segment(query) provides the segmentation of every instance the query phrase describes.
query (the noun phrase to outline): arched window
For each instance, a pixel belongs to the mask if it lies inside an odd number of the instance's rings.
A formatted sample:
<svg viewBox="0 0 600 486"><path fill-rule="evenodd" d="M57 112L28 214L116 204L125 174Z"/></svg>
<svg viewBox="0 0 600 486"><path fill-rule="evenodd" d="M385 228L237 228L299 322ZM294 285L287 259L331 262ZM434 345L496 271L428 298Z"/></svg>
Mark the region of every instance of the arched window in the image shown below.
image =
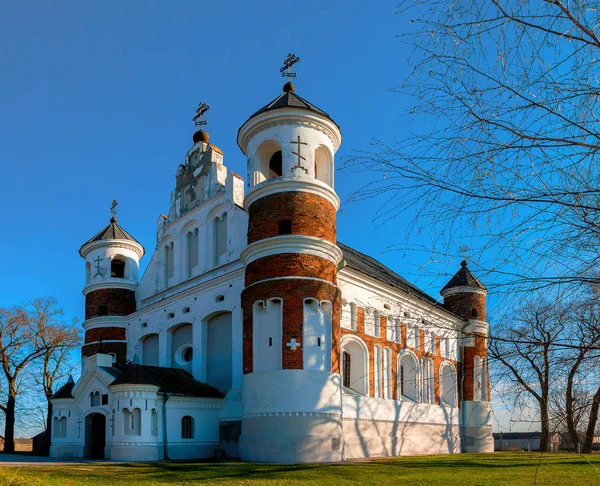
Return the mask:
<svg viewBox="0 0 600 486"><path fill-rule="evenodd" d="M398 370L399 396L415 401L419 401L419 367L418 362L412 354L407 352L399 358L398 365Z"/></svg>
<svg viewBox="0 0 600 486"><path fill-rule="evenodd" d="M214 255L214 265L217 266L221 265L227 262L227 213L223 213L221 216L214 219L214 235L213 239Z"/></svg>
<svg viewBox="0 0 600 486"><path fill-rule="evenodd" d="M278 222L278 235L287 235L292 234L292 224L291 220L282 220Z"/></svg>
<svg viewBox="0 0 600 486"><path fill-rule="evenodd" d="M198 265L198 230L197 228L192 231L188 232L186 236L187 250L187 278L192 278L194 271Z"/></svg>
<svg viewBox="0 0 600 486"><path fill-rule="evenodd" d="M101 399L99 390L95 392L90 393L90 399L91 405L92 407L99 406L100 406L100 399Z"/></svg>
<svg viewBox="0 0 600 486"><path fill-rule="evenodd" d="M111 260L111 277L114 278L125 278L125 262L118 258L116 257Z"/></svg>
<svg viewBox="0 0 600 486"><path fill-rule="evenodd" d="M274 153L270 158L269 163L269 179L282 176L282 153L280 149Z"/></svg>
<svg viewBox="0 0 600 486"><path fill-rule="evenodd" d="M158 427L157 414L157 410L153 408L151 411L151 436L157 436Z"/></svg>
<svg viewBox="0 0 600 486"><path fill-rule="evenodd" d="M328 149L321 146L316 149L315 154L315 178L333 187L333 181L332 158Z"/></svg>
<svg viewBox="0 0 600 486"><path fill-rule="evenodd" d="M342 374L343 386L351 389L360 394L367 396L369 395L369 359L368 350L363 341L358 338L347 335L342 338Z"/></svg>
<svg viewBox="0 0 600 486"><path fill-rule="evenodd" d="M442 404L454 407L456 404L457 378L455 369L450 363L443 363L440 369L440 398Z"/></svg>
<svg viewBox="0 0 600 486"><path fill-rule="evenodd" d="M66 438L67 432L67 417L55 417L53 421L53 430L55 438Z"/></svg>
<svg viewBox="0 0 600 486"><path fill-rule="evenodd" d="M172 241L169 245L166 245L164 250L165 254L165 262L166 282L168 286L168 280L174 276L174 246Z"/></svg>
<svg viewBox="0 0 600 486"><path fill-rule="evenodd" d="M313 299L305 299L303 311L303 361L304 365L303 369L308 370L331 371L331 346L330 339L331 335L332 307L330 303L326 302L319 302Z"/></svg>
<svg viewBox="0 0 600 486"><path fill-rule="evenodd" d="M123 408L123 413L124 435L135 436L141 435L141 408L136 408L131 411L127 408Z"/></svg>
<svg viewBox="0 0 600 486"><path fill-rule="evenodd" d="M374 345L374 364L373 362L374 370L373 376L374 378L374 396L379 398L383 398L382 377L382 371L383 365L382 354L382 350L380 345Z"/></svg>
<svg viewBox="0 0 600 486"><path fill-rule="evenodd" d="M194 439L194 418L188 415L183 417L181 421L181 439Z"/></svg>

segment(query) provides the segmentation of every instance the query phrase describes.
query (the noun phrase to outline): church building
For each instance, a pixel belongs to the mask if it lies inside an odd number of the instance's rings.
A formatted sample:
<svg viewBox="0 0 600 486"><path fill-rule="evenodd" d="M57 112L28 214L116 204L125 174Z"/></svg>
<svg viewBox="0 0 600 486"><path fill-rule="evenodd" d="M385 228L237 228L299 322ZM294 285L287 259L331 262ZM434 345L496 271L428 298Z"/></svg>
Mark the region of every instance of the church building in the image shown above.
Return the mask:
<svg viewBox="0 0 600 486"><path fill-rule="evenodd" d="M119 224L114 214L109 224L78 250L85 263L85 337L81 352L81 378L67 381L53 396L51 456L105 458L120 461L140 461L226 457L265 462L330 462L369 457L493 451L487 343L486 288L469 270L466 260L442 290L440 302L382 264L336 240L336 213L341 203L335 190L335 155L342 141L341 129L327 113L300 97L290 81L279 96L250 116L238 131L237 143L247 159L247 180L225 167L223 152L209 141L209 134L200 127L176 174L167 215L158 216L155 247L143 276L138 265L147 250ZM200 105L197 116L199 125L208 106Z"/></svg>

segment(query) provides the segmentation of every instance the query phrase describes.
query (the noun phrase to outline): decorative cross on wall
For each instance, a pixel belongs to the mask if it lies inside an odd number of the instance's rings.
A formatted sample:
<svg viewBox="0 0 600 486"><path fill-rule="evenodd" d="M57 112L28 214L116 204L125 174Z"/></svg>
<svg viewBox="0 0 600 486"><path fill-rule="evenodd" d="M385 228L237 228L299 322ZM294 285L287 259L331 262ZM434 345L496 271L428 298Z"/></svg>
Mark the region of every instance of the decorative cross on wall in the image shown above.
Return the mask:
<svg viewBox="0 0 600 486"><path fill-rule="evenodd" d="M306 160L306 158L305 157L301 155L301 146L303 145L307 145L307 143L306 142L302 142L300 136L297 136L297 141L292 141L289 143L298 145L297 146L297 152L292 152L292 154L297 156L297 165L293 166L292 169L297 169L297 168L301 169L305 171L305 173L309 173L308 172L306 168L302 166L302 160Z"/></svg>
<svg viewBox="0 0 600 486"><path fill-rule="evenodd" d="M94 279L95 278L99 275L103 276L104 273L102 267L101 269L100 263L103 259L98 256L96 260L94 260L96 264L96 274L94 275Z"/></svg>
<svg viewBox="0 0 600 486"><path fill-rule="evenodd" d="M301 60L295 54L289 53L287 57L284 61L284 64L280 71L283 77L294 78L298 75L291 71L293 65Z"/></svg>
<svg viewBox="0 0 600 486"><path fill-rule="evenodd" d="M286 344L287 347L290 347L291 350L294 351L302 345L294 339L296 338L292 338L289 343Z"/></svg>
<svg viewBox="0 0 600 486"><path fill-rule="evenodd" d="M210 108L210 106L203 102L201 102L196 110L196 114L193 118L193 122L194 121L196 126L202 126L207 124L207 121L202 119L204 115Z"/></svg>

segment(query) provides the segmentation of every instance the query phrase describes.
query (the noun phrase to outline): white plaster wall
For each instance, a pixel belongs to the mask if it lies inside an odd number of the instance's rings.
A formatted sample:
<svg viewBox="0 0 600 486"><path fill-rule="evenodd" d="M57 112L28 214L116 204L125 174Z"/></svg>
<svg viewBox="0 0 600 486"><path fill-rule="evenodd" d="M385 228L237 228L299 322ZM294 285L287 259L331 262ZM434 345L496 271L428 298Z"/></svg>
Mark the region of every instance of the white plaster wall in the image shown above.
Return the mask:
<svg viewBox="0 0 600 486"><path fill-rule="evenodd" d="M100 284L107 284L126 283L132 285L137 285L139 274L139 255L130 247L126 244L120 245L117 240L112 243L106 242L101 245L94 246L93 249L86 254L85 261L90 264L90 278L85 281L84 293L89 286ZM111 277L111 260L115 257L120 257L126 262L125 271L125 275L124 279ZM96 260L100 257L100 261Z"/></svg>
<svg viewBox="0 0 600 486"><path fill-rule="evenodd" d="M175 288L170 292L151 297L145 301L146 305L128 317L127 335L128 345L128 359L133 359L137 347L140 358L144 363L143 350L140 341L147 335L158 334L158 346L159 366L170 367L174 365L171 359L172 339L172 331L184 323L192 323L192 342L194 349L191 372L197 380L207 382L207 321L220 313L231 313L231 354L232 388L241 387L242 373L242 318L240 297L244 284L243 268L239 260L231 263L230 269L224 268L216 275L199 276L196 281L180 288Z"/></svg>

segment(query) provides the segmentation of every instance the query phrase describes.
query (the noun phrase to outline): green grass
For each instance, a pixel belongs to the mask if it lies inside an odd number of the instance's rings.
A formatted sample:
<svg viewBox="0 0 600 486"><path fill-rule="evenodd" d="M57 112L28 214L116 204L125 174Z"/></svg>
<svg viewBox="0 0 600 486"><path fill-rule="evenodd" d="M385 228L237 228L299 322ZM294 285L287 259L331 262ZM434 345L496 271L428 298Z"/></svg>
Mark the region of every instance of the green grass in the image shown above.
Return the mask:
<svg viewBox="0 0 600 486"><path fill-rule="evenodd" d="M186 485L202 483L209 484L275 485L280 484L314 485L319 484L334 485L356 483L368 484L421 485L569 485L600 485L600 455L579 456L574 454L505 453L407 457L323 465L279 465L232 462L184 462L116 464L102 464L92 463L61 466L46 464L38 466L0 467L0 486L67 485L140 485L169 484Z"/></svg>

